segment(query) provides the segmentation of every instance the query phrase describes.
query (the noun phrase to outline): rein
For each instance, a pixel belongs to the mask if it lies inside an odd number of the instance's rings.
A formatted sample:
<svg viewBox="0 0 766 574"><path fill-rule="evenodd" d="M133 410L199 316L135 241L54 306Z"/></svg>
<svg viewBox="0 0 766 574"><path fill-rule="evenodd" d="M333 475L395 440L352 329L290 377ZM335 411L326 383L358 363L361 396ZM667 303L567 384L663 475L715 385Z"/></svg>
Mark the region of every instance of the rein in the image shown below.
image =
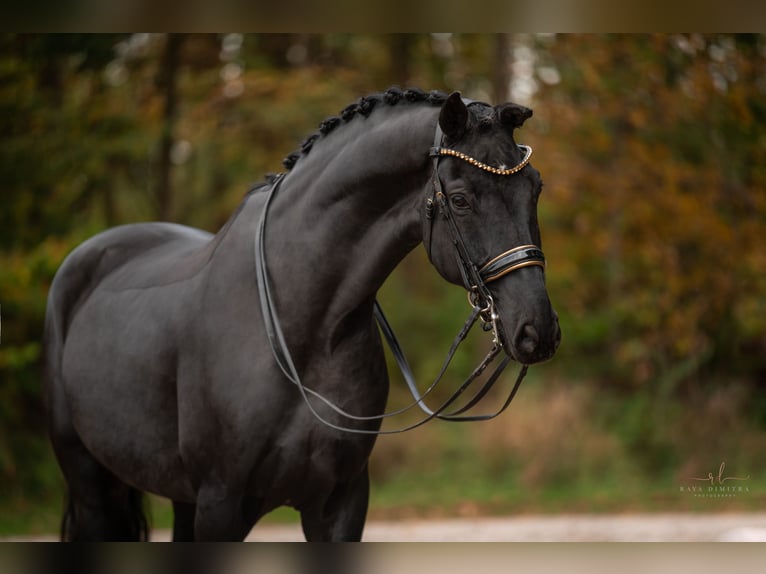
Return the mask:
<svg viewBox="0 0 766 574"><path fill-rule="evenodd" d="M518 269L532 265L546 266L542 251L534 245L524 245L509 250L492 259L480 268L472 262L443 190L438 172L439 157L446 155L458 158L495 175L511 175L519 172L528 164L532 151L528 146L518 146L526 152L523 160L513 168L494 168L457 151L441 147L442 133L437 123L434 146L430 152L433 162L433 195L426 200L427 238L426 247L430 259L430 238L435 204L446 220L454 246L464 284L467 289L472 310L463 327L455 338L436 378L423 393L418 390L413 373L401 347L377 300L374 303L374 315L414 400L405 407L378 415L360 416L347 412L319 393L303 384L288 348L280 323L270 284L265 254L265 232L268 209L273 198L284 179L285 174L279 174L272 184L265 202L254 241L254 255L259 299L269 342L277 364L287 379L297 386L302 397L313 416L323 424L336 430L359 434L384 435L401 433L418 427L436 418L449 421L479 421L492 419L503 413L513 400L528 369L528 365L522 365L513 387L503 405L495 413L480 415L464 415L489 392L511 360L510 356L504 356L492 373L469 401L462 407L447 411L453 404L489 366L502 351L501 339L497 324L499 318L495 309L494 302L486 284ZM480 318L485 331L493 332L493 346L481 362L461 385L435 410L429 409L424 400L437 386L443 377L459 346ZM309 397L317 398L333 411L351 421L377 421L404 413L417 405L426 414L424 418L410 425L391 430L372 430L340 425L327 420L315 408Z"/></svg>

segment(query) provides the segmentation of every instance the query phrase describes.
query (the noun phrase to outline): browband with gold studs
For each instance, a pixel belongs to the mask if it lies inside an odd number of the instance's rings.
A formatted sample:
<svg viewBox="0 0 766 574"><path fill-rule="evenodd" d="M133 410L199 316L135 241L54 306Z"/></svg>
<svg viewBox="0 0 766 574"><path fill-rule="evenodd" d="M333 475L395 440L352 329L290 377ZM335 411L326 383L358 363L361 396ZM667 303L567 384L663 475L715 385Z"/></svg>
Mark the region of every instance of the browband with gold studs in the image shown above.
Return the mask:
<svg viewBox="0 0 766 574"><path fill-rule="evenodd" d="M497 175L511 175L519 172L528 164L532 153L532 147L525 145L517 144L520 149L524 151L525 155L521 162L517 165L511 168L499 167L493 167L477 160L461 152L449 148L435 147L431 149L431 156L451 156L461 159L478 168Z"/></svg>

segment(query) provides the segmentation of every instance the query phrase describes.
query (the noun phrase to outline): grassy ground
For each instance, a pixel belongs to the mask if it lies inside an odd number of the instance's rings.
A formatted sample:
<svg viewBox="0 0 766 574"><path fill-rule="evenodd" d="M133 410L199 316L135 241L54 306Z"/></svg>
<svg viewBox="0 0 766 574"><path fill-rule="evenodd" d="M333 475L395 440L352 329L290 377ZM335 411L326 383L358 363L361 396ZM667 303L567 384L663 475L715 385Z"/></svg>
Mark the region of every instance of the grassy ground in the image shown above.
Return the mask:
<svg viewBox="0 0 766 574"><path fill-rule="evenodd" d="M433 423L402 435L380 437L371 458L372 486L369 517L373 519L394 519L541 513L589 513L680 511L703 512L754 511L766 509L766 431L743 415L750 399L735 385L726 385L690 404L650 403L609 396L591 385L559 381L539 381L533 377L525 384L511 408L496 420L485 423L465 424ZM0 536L57 532L62 506L63 484L58 478L46 486L47 497L0 492ZM167 529L173 522L169 502L150 497L153 526ZM715 486L743 485L747 492L708 492L709 482L692 480L713 475ZM296 511L281 508L263 520L281 522L298 520ZM703 487L702 497L688 490L690 486ZM49 475L59 475L51 459Z"/></svg>
<svg viewBox="0 0 766 574"><path fill-rule="evenodd" d="M751 479L748 483L749 492L732 497L701 498L680 490L681 486L670 477L645 484L633 483L628 486L613 478L600 482L551 485L540 488L525 487L511 476L489 476L479 473L455 472L447 467L423 473L403 471L383 482L373 480L369 514L369 519L399 520L403 519L515 515L522 514L659 512L718 512L766 510L766 481ZM57 532L60 518L60 501L35 503L17 501L4 505L0 523L0 536L48 534ZM169 529L172 525L172 508L167 500L149 496L153 527ZM264 522L296 522L299 518L297 512L289 508L281 508L264 518Z"/></svg>

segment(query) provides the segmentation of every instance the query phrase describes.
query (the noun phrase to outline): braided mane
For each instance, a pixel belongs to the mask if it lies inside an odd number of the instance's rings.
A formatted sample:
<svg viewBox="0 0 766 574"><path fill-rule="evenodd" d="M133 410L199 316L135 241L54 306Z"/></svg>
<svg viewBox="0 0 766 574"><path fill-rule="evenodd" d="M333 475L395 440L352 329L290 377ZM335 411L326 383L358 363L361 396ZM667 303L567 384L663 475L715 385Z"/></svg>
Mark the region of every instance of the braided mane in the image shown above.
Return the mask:
<svg viewBox="0 0 766 574"><path fill-rule="evenodd" d="M355 102L347 106L336 116L331 116L320 123L318 131L307 137L301 144L299 149L289 154L282 162L284 166L288 171L292 169L298 160L309 153L316 142L336 129L343 124L348 122L359 116L368 117L379 104L383 104L392 106L402 103L414 104L423 103L430 105L439 106L443 104L447 97L446 93L435 90L428 92L415 88L410 88L403 90L397 87L392 87L382 93L374 94L361 97ZM276 174L267 174L267 181L272 182L276 178Z"/></svg>

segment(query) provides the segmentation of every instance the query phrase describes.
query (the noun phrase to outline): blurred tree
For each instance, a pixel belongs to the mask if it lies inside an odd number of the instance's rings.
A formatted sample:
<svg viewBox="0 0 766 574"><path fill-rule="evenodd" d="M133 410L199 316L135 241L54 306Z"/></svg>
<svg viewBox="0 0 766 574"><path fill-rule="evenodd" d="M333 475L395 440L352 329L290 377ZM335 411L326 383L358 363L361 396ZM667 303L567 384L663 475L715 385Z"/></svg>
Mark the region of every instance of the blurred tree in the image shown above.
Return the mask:
<svg viewBox="0 0 766 574"><path fill-rule="evenodd" d="M390 36L389 44L390 56L390 75L391 79L390 84L394 84L402 86L409 86L412 73L412 63L411 52L415 39L413 34L394 34Z"/></svg>
<svg viewBox="0 0 766 574"><path fill-rule="evenodd" d="M563 310L568 329L565 355L592 357L603 373L630 386L648 384L669 391L693 374L696 381L719 373L756 375L765 368L766 309L763 296L766 267L757 246L766 232L763 160L766 125L763 102L766 88L759 74L766 65L763 37L755 36L562 36L551 45L549 54L561 76L561 83L541 91L539 106L549 118L545 147L552 162L538 156L556 183L546 208L550 215L545 241L554 243L558 258L566 263L550 276L565 295Z"/></svg>
<svg viewBox="0 0 766 574"><path fill-rule="evenodd" d="M101 88L98 72L110 58L116 36L24 35L4 35L0 37L0 124L4 142L0 149L0 179L3 183L3 205L0 211L0 245L21 247L33 245L44 235L65 233L73 222L67 216L90 200L90 192L83 165L90 159L83 148L64 144L74 135L80 136L87 128L81 115L80 100L92 93L98 95Z"/></svg>
<svg viewBox="0 0 766 574"><path fill-rule="evenodd" d="M185 34L171 33L166 35L157 83L163 96L162 131L159 154L159 174L157 188L158 219L165 221L173 220L172 160L171 155L176 142L174 132L177 119L178 95L177 90L181 51L184 41Z"/></svg>
<svg viewBox="0 0 766 574"><path fill-rule="evenodd" d="M0 299L3 327L0 349L0 479L3 483L3 495L10 496L22 485L31 493L45 487L45 477L35 470L46 448L40 437L44 433L39 374L40 335L48 281L68 249L67 238L74 234L84 239L94 196L89 176L98 177L101 171L90 172L93 150L81 145L72 145L73 141L84 142L90 124L103 104L99 74L110 57L117 36L23 35L3 34L0 38L0 131L4 140L0 150L0 180L2 184L0 211ZM82 101L92 96L93 108L83 114ZM119 132L124 126L118 120L113 125Z"/></svg>
<svg viewBox="0 0 766 574"><path fill-rule="evenodd" d="M0 199L0 300L3 323L0 366L0 497L49 489L40 390L40 339L48 284L67 252L88 236L108 226L162 217L215 231L225 222L251 184L268 172L281 171L281 159L323 120L364 94L396 84L460 91L469 98L493 100L524 96L536 114L519 135L536 149L533 161L547 181L539 209L549 267L548 286L563 323L564 342L551 368L608 381L614 388L657 397L726 375L761 384L766 377L766 260L761 244L766 232L766 39L760 35L519 36L470 34L354 35L348 34L30 35L0 35ZM430 377L442 359L433 349L446 349L465 310L465 295L439 279L418 250L387 286L392 323L402 326L409 358L417 374ZM645 417L638 416L636 444L650 436ZM766 400L753 400L755 416L766 425ZM470 367L470 357L457 365L457 376Z"/></svg>
<svg viewBox="0 0 766 574"><path fill-rule="evenodd" d="M496 103L506 102L510 99L511 71L511 47L509 34L495 34L493 44L493 52L491 72L492 90L492 101Z"/></svg>

